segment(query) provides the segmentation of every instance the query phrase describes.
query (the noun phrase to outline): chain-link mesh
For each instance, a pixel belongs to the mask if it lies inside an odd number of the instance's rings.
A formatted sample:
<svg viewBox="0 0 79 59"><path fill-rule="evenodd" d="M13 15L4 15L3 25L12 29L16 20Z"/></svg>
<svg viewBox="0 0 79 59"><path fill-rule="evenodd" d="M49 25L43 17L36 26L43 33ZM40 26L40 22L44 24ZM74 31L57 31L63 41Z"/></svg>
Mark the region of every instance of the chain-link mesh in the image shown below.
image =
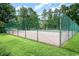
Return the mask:
<svg viewBox="0 0 79 59"><path fill-rule="evenodd" d="M46 16L47 17L43 17L41 14L41 19L39 15L38 18L34 19L29 17L31 16L28 16L28 19L23 18L19 17L17 17L17 21L15 18L13 21L9 21L5 26L5 28L7 32L7 33L11 34L16 35L30 39L35 40L46 43L55 45L60 46L62 45L60 44L62 44L67 40L71 38L71 37L77 33L78 33L79 29L79 26L66 15L59 13L52 13L52 19L50 16L50 18ZM33 20L35 21L30 21Z"/></svg>
<svg viewBox="0 0 79 59"><path fill-rule="evenodd" d="M69 39L74 35L77 33L78 33L79 29L79 26L77 25L78 24L73 21L72 22L72 18L71 20L67 15L63 14L61 14L61 19L60 17L61 23L61 44L65 43L63 42Z"/></svg>

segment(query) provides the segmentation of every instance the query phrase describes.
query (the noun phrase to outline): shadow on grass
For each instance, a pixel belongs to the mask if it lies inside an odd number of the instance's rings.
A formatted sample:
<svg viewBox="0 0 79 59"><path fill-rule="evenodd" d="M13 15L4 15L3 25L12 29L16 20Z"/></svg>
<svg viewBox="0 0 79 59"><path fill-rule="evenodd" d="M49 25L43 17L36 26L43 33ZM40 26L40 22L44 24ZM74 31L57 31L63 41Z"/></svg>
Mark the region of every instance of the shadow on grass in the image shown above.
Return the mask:
<svg viewBox="0 0 79 59"><path fill-rule="evenodd" d="M79 55L79 51L76 51L72 49L63 47L62 48L72 52L78 53Z"/></svg>
<svg viewBox="0 0 79 59"><path fill-rule="evenodd" d="M0 36L6 35L6 33L0 33Z"/></svg>

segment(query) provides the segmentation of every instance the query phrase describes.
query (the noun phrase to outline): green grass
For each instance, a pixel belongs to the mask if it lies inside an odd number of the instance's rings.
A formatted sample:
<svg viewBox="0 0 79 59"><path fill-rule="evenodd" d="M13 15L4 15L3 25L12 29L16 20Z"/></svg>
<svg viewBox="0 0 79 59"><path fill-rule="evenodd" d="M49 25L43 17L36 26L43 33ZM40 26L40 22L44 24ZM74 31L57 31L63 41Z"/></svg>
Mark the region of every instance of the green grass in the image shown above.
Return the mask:
<svg viewBox="0 0 79 59"><path fill-rule="evenodd" d="M65 48L71 51L79 53L79 33L74 36L64 44L64 48Z"/></svg>
<svg viewBox="0 0 79 59"><path fill-rule="evenodd" d="M73 51L71 51L67 49L64 49L64 48L59 48L54 46L50 46L51 45L43 44L43 43L36 42L31 40L28 40L20 37L17 37L17 36L7 35L7 34L0 34L0 49L1 47L4 46L4 50L6 46L6 51L9 52L10 54L8 54L13 56L72 56L73 55L74 56L74 55L79 55L79 53ZM76 44L74 45L74 44L73 44L74 42L73 41L75 41L73 40L72 42L73 42L73 43L67 43L64 45L64 47L66 46L67 48L72 48L72 49L74 48L75 51L75 48L74 47L75 47L75 45L77 45L76 49L77 48L77 52L79 49L78 49L79 48L77 44L79 44L79 42L76 43ZM0 52L0 54L4 52ZM4 56L6 52L4 53ZM70 46L68 44L70 44ZM72 45L74 45L74 47ZM76 39L77 40L77 39ZM70 42L71 42L71 41ZM67 45L67 46L66 45Z"/></svg>

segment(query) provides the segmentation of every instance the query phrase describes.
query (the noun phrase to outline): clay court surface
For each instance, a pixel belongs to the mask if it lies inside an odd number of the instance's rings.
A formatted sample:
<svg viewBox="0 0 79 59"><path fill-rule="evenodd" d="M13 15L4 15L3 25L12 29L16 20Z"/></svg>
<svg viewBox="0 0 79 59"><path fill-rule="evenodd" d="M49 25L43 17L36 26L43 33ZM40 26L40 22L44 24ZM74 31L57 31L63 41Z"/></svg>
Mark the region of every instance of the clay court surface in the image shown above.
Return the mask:
<svg viewBox="0 0 79 59"><path fill-rule="evenodd" d="M60 42L60 32L61 31L57 30L49 31L51 30L47 31L40 31L36 32L38 31L32 31L34 30L30 31L32 30L28 31L18 30L20 31L15 30L13 31L9 31L10 34L17 35L23 37L25 37L33 40L37 40L38 38L38 41L46 43L55 45L59 46ZM68 36L67 32L62 32L62 36L61 40L62 38L62 43L67 40L67 34ZM18 33L19 34L17 34L17 33ZM26 33L26 34L25 35L25 33Z"/></svg>

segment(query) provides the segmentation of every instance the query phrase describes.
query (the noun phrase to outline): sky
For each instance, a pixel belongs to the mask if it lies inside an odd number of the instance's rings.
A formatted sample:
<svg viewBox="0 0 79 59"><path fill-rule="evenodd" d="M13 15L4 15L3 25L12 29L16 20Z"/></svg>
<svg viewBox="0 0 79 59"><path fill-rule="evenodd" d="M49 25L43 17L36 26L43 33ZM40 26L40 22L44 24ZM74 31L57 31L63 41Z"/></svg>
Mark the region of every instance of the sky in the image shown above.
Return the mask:
<svg viewBox="0 0 79 59"><path fill-rule="evenodd" d="M38 12L36 13L40 15L43 11L44 9L48 10L49 9L55 10L55 8L59 8L58 9L61 7L62 3L44 3L40 4L42 3L12 3L11 5L15 7L16 11L17 10L21 9L19 8L22 7L22 6L27 8L30 7L35 11ZM63 3L64 4L67 6L71 5L69 4L71 3Z"/></svg>

